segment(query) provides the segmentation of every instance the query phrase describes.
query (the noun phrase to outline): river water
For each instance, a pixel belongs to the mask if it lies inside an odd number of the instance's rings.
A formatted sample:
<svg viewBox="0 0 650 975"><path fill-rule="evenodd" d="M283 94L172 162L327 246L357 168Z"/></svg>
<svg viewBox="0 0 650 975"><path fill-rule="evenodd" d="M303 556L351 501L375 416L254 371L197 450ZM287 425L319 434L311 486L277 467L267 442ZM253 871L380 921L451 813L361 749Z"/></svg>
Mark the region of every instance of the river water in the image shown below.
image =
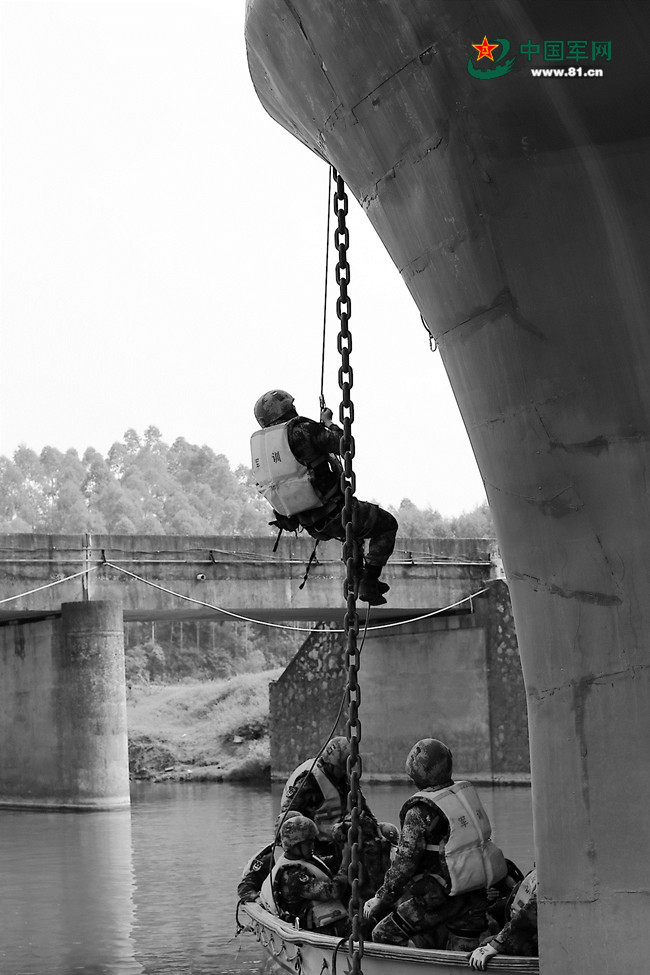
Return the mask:
<svg viewBox="0 0 650 975"><path fill-rule="evenodd" d="M164 784L132 783L132 807L125 811L82 813L0 811L0 975L235 975L270 975L273 969L250 933L235 938L236 886L246 860L271 839L271 826L278 810L281 787L216 784ZM534 863L530 790L525 787L480 788L480 793L491 820L495 840L524 872ZM363 789L377 818L396 822L399 808L413 788L367 784Z"/></svg>

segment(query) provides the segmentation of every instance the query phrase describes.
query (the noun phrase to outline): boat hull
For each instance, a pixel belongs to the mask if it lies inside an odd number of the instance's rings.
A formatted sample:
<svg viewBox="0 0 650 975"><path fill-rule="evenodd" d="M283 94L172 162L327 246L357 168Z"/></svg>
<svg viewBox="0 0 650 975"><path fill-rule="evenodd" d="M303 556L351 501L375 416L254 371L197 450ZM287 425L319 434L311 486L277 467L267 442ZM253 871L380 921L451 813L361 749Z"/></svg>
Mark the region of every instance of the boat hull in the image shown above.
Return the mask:
<svg viewBox="0 0 650 975"><path fill-rule="evenodd" d="M277 965L284 971L304 975L343 975L349 971L347 942L342 943L336 938L294 928L255 904L241 904L240 911L248 915L249 921L247 928L257 939ZM363 975L448 975L467 975L469 953L396 947L380 944L365 943L362 959ZM527 975L539 975L538 959L497 956L490 961L489 970L500 975L507 973L521 973Z"/></svg>

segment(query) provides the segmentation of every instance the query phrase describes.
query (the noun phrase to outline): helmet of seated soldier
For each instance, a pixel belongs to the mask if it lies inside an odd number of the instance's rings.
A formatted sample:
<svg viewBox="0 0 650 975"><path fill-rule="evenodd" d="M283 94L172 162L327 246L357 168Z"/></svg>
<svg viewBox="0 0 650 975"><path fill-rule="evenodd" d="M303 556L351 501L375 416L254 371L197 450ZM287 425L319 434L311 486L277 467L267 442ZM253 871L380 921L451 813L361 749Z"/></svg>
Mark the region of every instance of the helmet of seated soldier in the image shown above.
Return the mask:
<svg viewBox="0 0 650 975"><path fill-rule="evenodd" d="M318 835L318 830L313 820L300 814L290 819L287 819L283 824L280 831L280 835L282 847L285 852L289 850L300 843L316 839Z"/></svg>
<svg viewBox="0 0 650 975"><path fill-rule="evenodd" d="M281 844L280 833L281 826L287 821L298 816L302 815L298 810L294 809L291 809L279 814L276 820L276 843Z"/></svg>
<svg viewBox="0 0 650 975"><path fill-rule="evenodd" d="M294 407L294 399L292 395L284 390L274 389L264 393L256 402L254 408L254 414L260 426L264 428L280 422L297 414Z"/></svg>
<svg viewBox="0 0 650 975"><path fill-rule="evenodd" d="M326 746L319 760L325 771L333 778L337 780L343 780L347 774L347 761L350 755L350 744L346 737L340 736L336 736L331 739Z"/></svg>
<svg viewBox="0 0 650 975"><path fill-rule="evenodd" d="M405 767L406 773L415 783L420 788L446 785L451 780L452 766L452 754L449 748L442 742L433 738L425 738L415 743L407 757Z"/></svg>

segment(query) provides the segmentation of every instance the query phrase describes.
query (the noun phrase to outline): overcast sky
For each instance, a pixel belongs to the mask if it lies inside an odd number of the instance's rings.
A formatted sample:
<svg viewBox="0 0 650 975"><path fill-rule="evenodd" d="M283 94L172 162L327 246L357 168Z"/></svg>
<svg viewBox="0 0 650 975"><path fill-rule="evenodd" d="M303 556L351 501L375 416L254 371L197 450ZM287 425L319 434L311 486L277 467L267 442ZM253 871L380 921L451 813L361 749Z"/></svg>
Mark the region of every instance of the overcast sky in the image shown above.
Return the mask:
<svg viewBox="0 0 650 975"><path fill-rule="evenodd" d="M2 0L2 294L0 398L0 453L10 457L21 442L38 451L45 445L82 452L90 444L103 453L128 430L157 425L168 444L180 436L225 454L233 465L249 462L254 400L269 387L289 389L300 412L317 417L320 388L328 177L328 167L264 113L247 70L244 40L244 0L182 0L178 2L99 0ZM357 203L350 206L350 245L357 494L396 506L404 496L449 516L485 500L482 482L439 355L430 351L428 337L408 290ZM330 284L324 395L336 414L339 400L334 297Z"/></svg>

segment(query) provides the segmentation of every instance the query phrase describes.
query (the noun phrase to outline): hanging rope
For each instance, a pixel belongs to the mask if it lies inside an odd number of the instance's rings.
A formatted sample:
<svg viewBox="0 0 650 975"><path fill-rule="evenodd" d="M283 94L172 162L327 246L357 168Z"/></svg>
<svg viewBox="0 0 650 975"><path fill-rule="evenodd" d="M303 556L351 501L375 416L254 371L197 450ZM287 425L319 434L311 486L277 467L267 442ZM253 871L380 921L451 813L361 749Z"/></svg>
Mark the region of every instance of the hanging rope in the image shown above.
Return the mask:
<svg viewBox="0 0 650 975"><path fill-rule="evenodd" d="M352 975L362 975L363 940L360 923L362 902L359 891L360 885L359 830L361 760L359 752L361 727L358 716L360 693L358 681L359 653L357 642L359 623L356 607L356 596L358 588L358 544L355 531L356 513L354 501L356 482L352 464L355 448L352 432L354 409L350 393L353 383L353 371L348 358L352 349L352 338L349 328L351 302L347 291L350 278L350 268L347 258L349 243L349 232L346 223L348 200L342 178L335 170L336 186L334 198L334 212L339 221L333 238L338 252L335 278L340 290L335 309L341 326L336 343L341 357L339 381L342 397L339 414L343 429L340 445L343 468L341 475L341 489L345 499L342 517L345 534L343 556L347 569L344 591L347 607L344 619L348 673L347 693L348 715L346 731L350 746L348 765L350 788L348 797L350 862L348 877L351 889L349 908L351 931L348 941L348 950Z"/></svg>
<svg viewBox="0 0 650 975"><path fill-rule="evenodd" d="M0 605L4 604L8 602L28 596L60 584L73 580L82 576L88 576L89 573L99 568L102 563L98 563L95 565L84 569L69 576L64 577L38 587L15 595L0 599Z"/></svg>
<svg viewBox="0 0 650 975"><path fill-rule="evenodd" d="M420 317L423 325L428 334L430 349L433 353L437 351L438 347L437 339L435 339L426 321L420 312Z"/></svg>

